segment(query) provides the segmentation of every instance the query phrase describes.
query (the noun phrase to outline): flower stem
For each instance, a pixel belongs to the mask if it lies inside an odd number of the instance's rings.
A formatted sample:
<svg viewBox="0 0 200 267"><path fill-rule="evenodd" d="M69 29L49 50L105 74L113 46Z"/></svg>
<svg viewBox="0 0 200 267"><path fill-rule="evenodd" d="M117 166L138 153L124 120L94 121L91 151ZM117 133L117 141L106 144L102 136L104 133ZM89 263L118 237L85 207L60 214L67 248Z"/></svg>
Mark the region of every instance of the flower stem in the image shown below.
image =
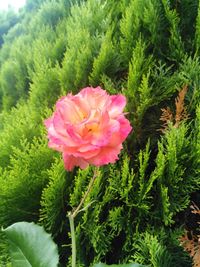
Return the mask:
<svg viewBox="0 0 200 267"><path fill-rule="evenodd" d="M91 190L92 187L97 176L97 168L96 170L95 168L94 173L92 177L88 186L87 190L83 196L79 204L74 210L72 214L73 218L75 218L79 212L82 206L83 205L86 198Z"/></svg>
<svg viewBox="0 0 200 267"><path fill-rule="evenodd" d="M74 220L78 213L80 212L83 205L87 197L91 190L95 180L98 174L98 169L96 168L88 186L87 190L84 194L79 204L73 211L74 212L69 212L68 214L70 225L71 238L72 246L72 267L76 267L76 240L75 233Z"/></svg>
<svg viewBox="0 0 200 267"><path fill-rule="evenodd" d="M68 215L70 224L71 239L72 247L72 267L76 267L76 246L75 233L74 220L74 216L73 218L71 211Z"/></svg>

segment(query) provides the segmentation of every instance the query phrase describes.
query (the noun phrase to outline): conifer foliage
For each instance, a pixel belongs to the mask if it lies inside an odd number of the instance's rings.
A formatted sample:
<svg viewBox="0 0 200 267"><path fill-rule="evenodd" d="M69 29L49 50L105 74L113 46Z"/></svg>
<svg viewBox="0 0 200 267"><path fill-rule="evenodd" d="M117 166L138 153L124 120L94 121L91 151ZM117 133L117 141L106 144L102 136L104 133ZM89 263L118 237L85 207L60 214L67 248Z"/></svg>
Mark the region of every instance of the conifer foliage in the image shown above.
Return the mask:
<svg viewBox="0 0 200 267"><path fill-rule="evenodd" d="M180 237L184 234L184 229L199 233L199 225L192 216L188 215L188 209L193 202L200 209L200 58L200 2L196 0L169 1L165 0L47 0L45 1L29 1L17 16L17 21L1 36L0 61L0 225L4 227L19 221L33 221L43 226L53 237L58 246L61 266L70 266L71 258L69 226L67 215L79 202L93 173L93 167L82 170L76 169L70 173L65 170L59 154L49 149L43 122L50 115L58 98L71 92L76 93L86 86L100 86L112 94L123 93L127 98L127 116L131 122L133 129L116 164L101 167L92 190L87 197L85 204L86 209L77 216L75 222L76 229L78 266L87 267L100 262L111 264L134 262L155 267L189 267L198 265L181 246ZM0 233L0 266L10 266L5 236Z"/></svg>

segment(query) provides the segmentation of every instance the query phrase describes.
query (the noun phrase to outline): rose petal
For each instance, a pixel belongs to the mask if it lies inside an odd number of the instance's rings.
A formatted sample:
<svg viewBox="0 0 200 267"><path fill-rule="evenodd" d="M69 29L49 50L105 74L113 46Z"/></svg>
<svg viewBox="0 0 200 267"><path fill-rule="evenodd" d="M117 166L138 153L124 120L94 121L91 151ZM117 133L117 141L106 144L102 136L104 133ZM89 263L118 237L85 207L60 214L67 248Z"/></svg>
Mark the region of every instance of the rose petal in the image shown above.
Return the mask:
<svg viewBox="0 0 200 267"><path fill-rule="evenodd" d="M118 159L118 155L120 152L122 148L122 146L121 144L115 147L105 147L101 149L98 155L88 160L89 163L94 165L97 166L101 166L109 163L113 163Z"/></svg>
<svg viewBox="0 0 200 267"><path fill-rule="evenodd" d="M65 169L69 171L72 171L74 167L78 166L82 169L83 169L87 168L89 164L84 160L82 158L78 158L71 155L69 155L65 153L63 153L63 157Z"/></svg>
<svg viewBox="0 0 200 267"><path fill-rule="evenodd" d="M108 125L104 125L104 128L100 129L98 132L94 133L93 134L91 142L93 145L102 146L109 145L109 144L111 141L113 133L119 130L120 125L118 121L116 120L113 120L109 121Z"/></svg>
<svg viewBox="0 0 200 267"><path fill-rule="evenodd" d="M109 112L109 116L112 118L114 118L120 115L123 111L126 104L126 98L122 95L112 95L114 96L110 96L111 102L108 106L107 108Z"/></svg>
<svg viewBox="0 0 200 267"><path fill-rule="evenodd" d="M79 122L84 118L84 114L81 110L69 97L65 97L56 103L56 108L60 115L63 120L63 121L68 122L73 124Z"/></svg>
<svg viewBox="0 0 200 267"><path fill-rule="evenodd" d="M87 103L91 109L95 109L97 108L102 109L107 103L109 99L109 96L106 91L102 89L99 87L94 88L90 87L85 87L87 88L82 89L78 95L79 95L84 98Z"/></svg>

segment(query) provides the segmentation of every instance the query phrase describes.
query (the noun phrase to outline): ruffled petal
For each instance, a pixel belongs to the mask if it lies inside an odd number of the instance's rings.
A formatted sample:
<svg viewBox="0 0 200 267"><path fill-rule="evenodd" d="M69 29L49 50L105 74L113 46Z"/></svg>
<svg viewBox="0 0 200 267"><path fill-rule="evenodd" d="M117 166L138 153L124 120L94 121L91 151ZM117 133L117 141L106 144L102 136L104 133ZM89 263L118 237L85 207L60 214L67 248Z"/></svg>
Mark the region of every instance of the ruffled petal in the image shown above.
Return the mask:
<svg viewBox="0 0 200 267"><path fill-rule="evenodd" d="M73 101L70 97L66 96L68 97L63 98L59 101L56 104L56 109L60 114L60 115L63 120L64 121L72 124L77 123L83 120L85 114Z"/></svg>
<svg viewBox="0 0 200 267"><path fill-rule="evenodd" d="M122 146L121 144L115 147L103 147L100 151L98 155L92 158L88 159L88 162L93 165L97 166L101 166L110 163L115 163L116 160L118 160L118 156L122 148Z"/></svg>
<svg viewBox="0 0 200 267"><path fill-rule="evenodd" d="M92 109L102 109L107 104L109 100L109 96L106 91L102 89L99 87L94 88L92 87L87 87L83 89L82 89L78 95L82 97L84 97L83 98L87 104Z"/></svg>
<svg viewBox="0 0 200 267"><path fill-rule="evenodd" d="M81 158L78 158L71 155L69 155L65 153L63 153L63 156L64 166L66 170L71 171L77 166L78 168L78 166L82 169L84 169L88 167L89 163Z"/></svg>
<svg viewBox="0 0 200 267"><path fill-rule="evenodd" d="M120 95L116 95L110 96L110 99L111 101L107 107L108 113L109 111L109 116L112 118L116 118L118 116L123 113L124 108L126 104L126 100L125 96L118 94Z"/></svg>

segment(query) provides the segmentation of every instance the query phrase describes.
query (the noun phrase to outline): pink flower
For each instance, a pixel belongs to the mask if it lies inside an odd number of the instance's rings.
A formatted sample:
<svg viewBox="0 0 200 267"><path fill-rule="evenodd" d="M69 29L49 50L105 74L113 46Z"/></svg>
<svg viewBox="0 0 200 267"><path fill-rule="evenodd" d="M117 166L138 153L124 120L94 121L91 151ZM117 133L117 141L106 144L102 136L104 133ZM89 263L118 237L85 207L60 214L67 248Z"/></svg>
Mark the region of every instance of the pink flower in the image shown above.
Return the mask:
<svg viewBox="0 0 200 267"><path fill-rule="evenodd" d="M126 104L126 98L122 95L108 95L107 92L99 87L95 88L89 87L83 89L76 95L69 94L57 101L55 113L48 119L44 121L47 128L49 141L48 146L56 150L62 152L65 168L68 170L72 170L76 165L83 169L87 167L89 164L99 166L115 162L122 148L122 142L126 139L132 128L129 122L125 117L123 111Z"/></svg>

